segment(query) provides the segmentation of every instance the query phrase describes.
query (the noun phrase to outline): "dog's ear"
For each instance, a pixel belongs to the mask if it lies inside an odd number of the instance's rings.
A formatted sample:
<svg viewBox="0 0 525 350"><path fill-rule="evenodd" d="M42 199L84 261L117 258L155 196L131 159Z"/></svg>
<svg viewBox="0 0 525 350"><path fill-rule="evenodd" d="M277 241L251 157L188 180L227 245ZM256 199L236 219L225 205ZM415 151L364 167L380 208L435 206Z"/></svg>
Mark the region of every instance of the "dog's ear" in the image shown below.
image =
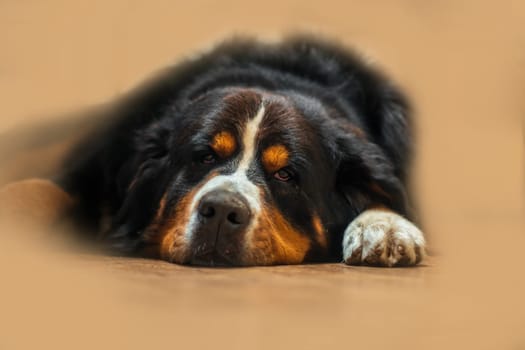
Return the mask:
<svg viewBox="0 0 525 350"><path fill-rule="evenodd" d="M378 87L376 102L367 106L367 112L370 117L366 120L371 140L379 146L392 163L394 174L401 179L401 181L406 182L408 176L407 172L410 167L410 161L412 157L412 146L414 136L412 130L412 123L410 113L410 108L404 95L396 88L386 83Z"/></svg>
<svg viewBox="0 0 525 350"><path fill-rule="evenodd" d="M141 175L143 173L153 168L158 168L160 163L165 162L168 155L169 145L171 134L169 126L156 122L145 129L137 132L132 142L132 149L129 153L131 156L122 165L118 171L116 177L116 183L119 196L122 198L134 185Z"/></svg>
<svg viewBox="0 0 525 350"><path fill-rule="evenodd" d="M338 183L340 187L353 202L355 206L362 210L363 206L376 205L386 206L399 213L408 216L412 214L408 204L406 188L409 181L408 176L412 154L412 148L413 138L409 103L402 91L392 84L385 76L367 66L363 66L355 72L354 83L344 87L342 92L354 101L362 123L362 135L345 134L340 136L338 144L341 154L338 176Z"/></svg>
<svg viewBox="0 0 525 350"><path fill-rule="evenodd" d="M120 205L112 218L112 222L104 237L105 242L117 252L128 253L135 251L142 242L142 232L155 214L161 198L167 184L166 170L170 166L169 157L169 147L172 132L169 125L165 125L160 122L156 122L142 130L138 131L133 142L133 149L132 154L117 172L116 183L118 196L121 200Z"/></svg>
<svg viewBox="0 0 525 350"><path fill-rule="evenodd" d="M395 169L390 159L379 146L371 142L367 142L352 136L346 135L338 140L340 151L340 156L336 180L337 190L343 194L355 215L370 207L377 206L383 206L391 209L402 215L410 216L405 186L399 177L395 174Z"/></svg>
<svg viewBox="0 0 525 350"><path fill-rule="evenodd" d="M165 157L168 153L169 146L172 129L168 123L159 121L152 124L144 130L139 131L135 138L135 144L138 152L149 159L159 159Z"/></svg>
<svg viewBox="0 0 525 350"><path fill-rule="evenodd" d="M359 114L363 117L361 121L366 132L366 139L378 146L391 163L394 173L402 182L406 182L412 156L412 148L413 140L411 110L408 100L402 91L378 71L373 70L366 66L356 73L360 79L356 79L355 86L346 88L345 92L355 103Z"/></svg>

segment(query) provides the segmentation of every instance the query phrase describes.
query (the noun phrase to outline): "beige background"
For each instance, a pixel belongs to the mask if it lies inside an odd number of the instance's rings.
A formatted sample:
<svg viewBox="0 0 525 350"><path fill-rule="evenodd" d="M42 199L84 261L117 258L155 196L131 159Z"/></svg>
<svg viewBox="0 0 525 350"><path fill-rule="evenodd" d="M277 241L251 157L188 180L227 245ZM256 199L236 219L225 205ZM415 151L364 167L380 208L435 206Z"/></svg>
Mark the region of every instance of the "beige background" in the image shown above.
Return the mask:
<svg viewBox="0 0 525 350"><path fill-rule="evenodd" d="M34 120L50 122L58 116L112 99L157 70L236 32L274 40L291 31L305 30L330 36L362 52L397 81L410 95L416 111L418 157L414 171L416 193L433 250L438 253L423 268L386 270L324 265L318 266L223 270L181 268L162 263L137 260L110 260L88 256L78 259L63 253L50 255L19 236L15 228L0 235L7 252L0 254L0 307L0 349L28 348L29 344L45 348L72 346L109 348L178 347L182 344L220 348L281 348L352 347L427 348L524 349L525 345L523 186L523 120L525 108L525 4L520 1L264 1L59 1L1 0L0 11L0 132L33 125ZM3 164L19 163L23 157L1 159Z"/></svg>

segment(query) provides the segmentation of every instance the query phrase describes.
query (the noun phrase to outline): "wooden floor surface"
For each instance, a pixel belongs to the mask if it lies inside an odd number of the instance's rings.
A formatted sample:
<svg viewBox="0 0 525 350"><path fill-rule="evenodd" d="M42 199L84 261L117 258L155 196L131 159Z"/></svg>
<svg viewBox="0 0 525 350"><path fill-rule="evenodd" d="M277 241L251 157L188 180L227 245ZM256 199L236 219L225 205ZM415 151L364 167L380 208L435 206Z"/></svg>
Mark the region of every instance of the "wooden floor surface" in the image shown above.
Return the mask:
<svg viewBox="0 0 525 350"><path fill-rule="evenodd" d="M521 349L525 346L522 269L517 260L493 264L463 262L455 267L450 256L432 256L416 268L379 268L330 264L242 268L201 268L175 265L162 261L72 253L66 250L46 252L34 249L33 242L23 249L17 240L0 259L0 272L3 278L0 325L0 349L52 348L105 349L139 349L171 346L175 348L262 349L347 347L409 349Z"/></svg>

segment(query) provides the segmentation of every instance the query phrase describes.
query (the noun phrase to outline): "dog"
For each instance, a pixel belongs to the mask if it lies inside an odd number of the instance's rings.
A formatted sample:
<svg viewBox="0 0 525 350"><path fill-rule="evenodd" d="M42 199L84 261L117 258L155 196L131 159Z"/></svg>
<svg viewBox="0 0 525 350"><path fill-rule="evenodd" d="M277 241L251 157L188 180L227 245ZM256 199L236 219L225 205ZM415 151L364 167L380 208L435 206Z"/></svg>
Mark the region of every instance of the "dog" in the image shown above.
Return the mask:
<svg viewBox="0 0 525 350"><path fill-rule="evenodd" d="M70 215L98 240L118 254L135 255L163 259L173 263L206 266L248 266L340 261L350 265L393 266L417 265L425 257L425 237L412 221L413 212L408 199L408 172L410 167L412 136L409 106L405 97L391 82L348 50L329 41L308 37L296 37L270 44L248 39L238 39L222 43L206 53L176 65L116 102L106 116L110 122L89 135L71 151L56 182L75 202Z"/></svg>

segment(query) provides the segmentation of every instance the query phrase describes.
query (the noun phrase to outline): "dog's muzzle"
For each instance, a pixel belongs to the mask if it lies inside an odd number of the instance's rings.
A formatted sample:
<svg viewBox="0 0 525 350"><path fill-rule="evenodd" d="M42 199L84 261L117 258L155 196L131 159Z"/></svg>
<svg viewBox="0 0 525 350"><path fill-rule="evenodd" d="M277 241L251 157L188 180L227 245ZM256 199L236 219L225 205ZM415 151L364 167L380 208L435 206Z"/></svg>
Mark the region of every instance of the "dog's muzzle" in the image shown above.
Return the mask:
<svg viewBox="0 0 525 350"><path fill-rule="evenodd" d="M247 202L240 193L225 189L217 189L207 193L202 197L197 205L197 224L193 238L192 247L192 256L191 263L196 265L219 266L238 265L238 261L244 237L253 215Z"/></svg>

